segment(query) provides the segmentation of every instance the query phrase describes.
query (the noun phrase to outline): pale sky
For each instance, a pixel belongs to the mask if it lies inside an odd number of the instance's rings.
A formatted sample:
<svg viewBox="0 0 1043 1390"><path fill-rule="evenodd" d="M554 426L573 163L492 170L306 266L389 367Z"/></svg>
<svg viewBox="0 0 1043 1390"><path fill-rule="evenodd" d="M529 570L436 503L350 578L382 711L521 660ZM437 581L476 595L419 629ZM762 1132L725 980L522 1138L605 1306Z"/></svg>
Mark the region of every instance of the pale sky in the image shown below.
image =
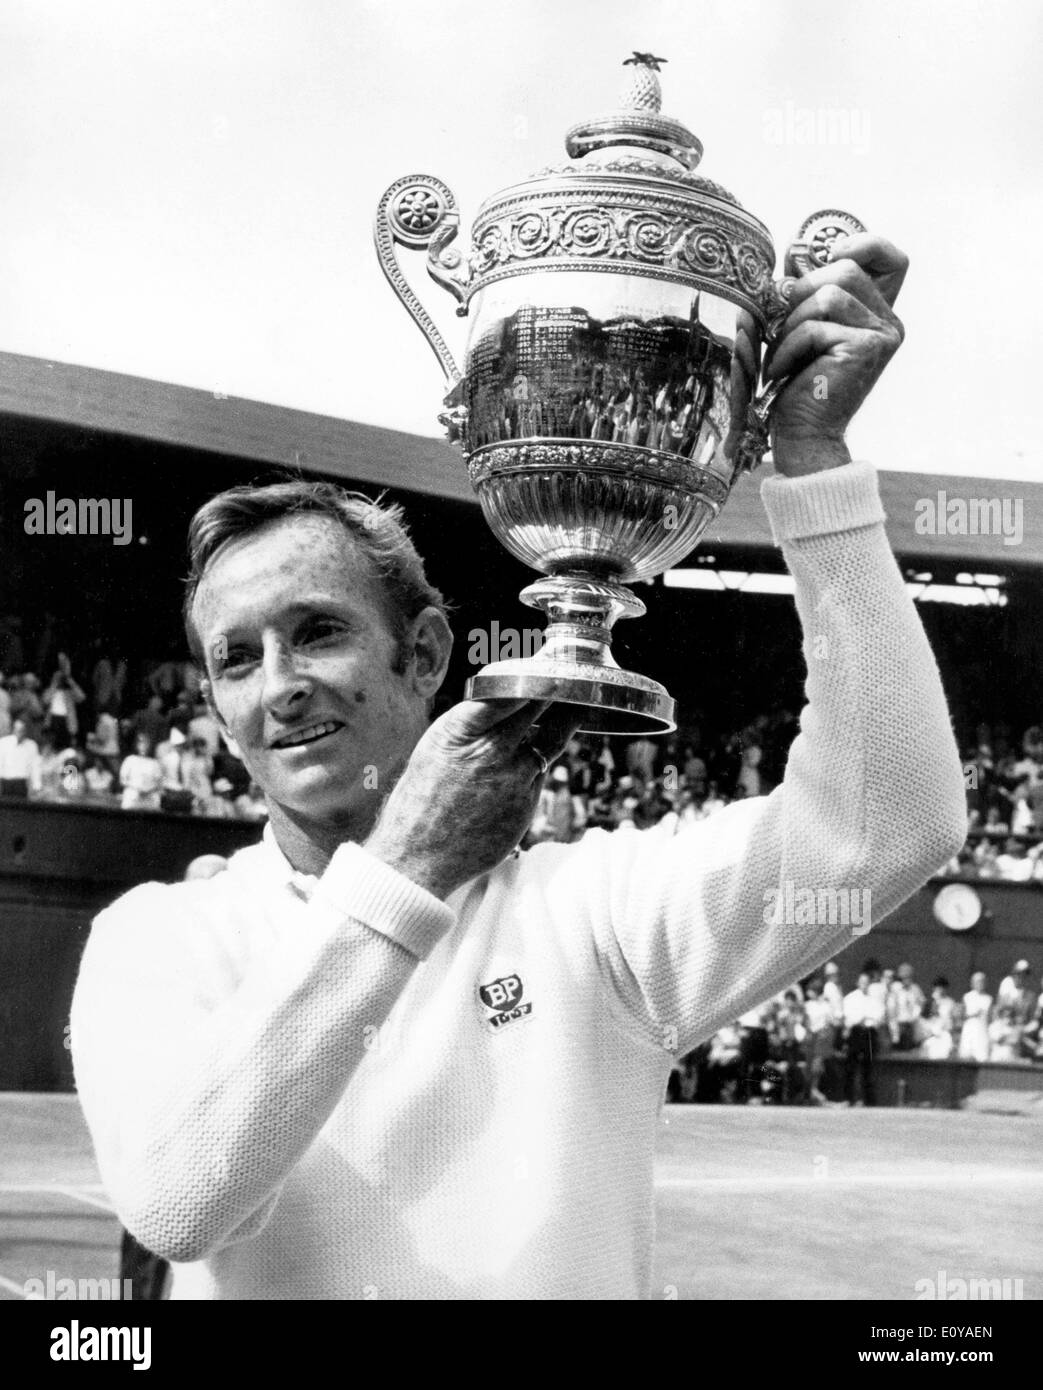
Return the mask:
<svg viewBox="0 0 1043 1390"><path fill-rule="evenodd" d="M1043 392L1037 384L1043 217L1039 140L1043 119L1039 74L1043 6L1036 0L531 0L54 0L0 0L0 351L38 355L436 436L443 381L433 355L381 276L370 241L373 210L385 187L402 173L432 172L455 189L466 228L483 197L564 155L562 136L570 123L614 105L624 59L634 48L664 54L664 109L692 128L706 147L701 172L721 182L770 227L780 254L806 214L829 205L847 208L908 251L913 264L898 306L909 338L851 430L852 449L881 467L1043 480ZM848 145L803 142L800 112L848 114ZM447 295L420 272L417 282L460 358L466 329Z"/></svg>

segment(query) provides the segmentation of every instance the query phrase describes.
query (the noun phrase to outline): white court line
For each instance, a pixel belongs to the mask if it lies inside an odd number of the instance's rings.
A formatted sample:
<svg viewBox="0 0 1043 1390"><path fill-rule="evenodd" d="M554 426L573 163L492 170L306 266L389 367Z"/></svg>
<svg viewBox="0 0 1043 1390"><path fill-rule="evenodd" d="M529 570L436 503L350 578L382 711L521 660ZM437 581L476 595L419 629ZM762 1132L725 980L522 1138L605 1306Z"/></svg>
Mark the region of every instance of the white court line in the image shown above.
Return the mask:
<svg viewBox="0 0 1043 1390"><path fill-rule="evenodd" d="M5 1277L0 1274L0 1287L4 1288L18 1297L23 1299L25 1298L24 1287Z"/></svg>
<svg viewBox="0 0 1043 1390"><path fill-rule="evenodd" d="M105 1191L104 1187L95 1184L76 1187L69 1187L52 1184L9 1184L0 1186L0 1195L7 1194L47 1193L61 1195L101 1209L115 1216L114 1210L108 1203L91 1194Z"/></svg>
<svg viewBox="0 0 1043 1390"><path fill-rule="evenodd" d="M952 1172L932 1174L858 1174L791 1175L775 1177L702 1178L656 1176L655 1188L665 1190L772 1192L785 1188L794 1189L808 1188L822 1190L841 1187L916 1188L974 1188L985 1191L994 1186L1013 1187L1043 1187L1043 1173L1010 1171L981 1170L977 1172Z"/></svg>

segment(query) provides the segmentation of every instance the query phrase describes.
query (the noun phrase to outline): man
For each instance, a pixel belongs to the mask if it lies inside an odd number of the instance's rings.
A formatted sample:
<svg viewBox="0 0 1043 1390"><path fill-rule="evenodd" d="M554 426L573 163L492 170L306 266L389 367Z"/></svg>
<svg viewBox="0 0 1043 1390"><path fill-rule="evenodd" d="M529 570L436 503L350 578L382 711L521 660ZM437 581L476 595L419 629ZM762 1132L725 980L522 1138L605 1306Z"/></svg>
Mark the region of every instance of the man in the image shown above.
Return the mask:
<svg viewBox="0 0 1043 1390"><path fill-rule="evenodd" d="M897 978L888 989L886 1001L888 1025L892 1044L896 1051L913 1051L921 1042L920 1025L926 1002L926 996L915 980L913 966L907 962L898 967Z"/></svg>
<svg viewBox="0 0 1043 1390"><path fill-rule="evenodd" d="M533 841L570 843L582 828L578 820L576 803L578 799L571 796L569 770L560 763L551 770L545 786L541 792L530 830Z"/></svg>
<svg viewBox="0 0 1043 1390"><path fill-rule="evenodd" d="M808 982L806 990L805 1011L807 1034L805 1054L808 1068L808 1102L819 1105L828 1104L823 1088L827 1063L833 1059L835 1048L836 1022L831 1004L824 998L823 982L816 976Z"/></svg>
<svg viewBox="0 0 1043 1390"><path fill-rule="evenodd" d="M840 981L840 970L836 962L831 960L826 963L823 970L824 981L822 989L822 996L825 1002L829 1005L834 1025L840 1026L843 1021L843 1007L844 993Z"/></svg>
<svg viewBox="0 0 1043 1390"><path fill-rule="evenodd" d="M655 775L655 766L658 750L656 744L646 737L641 737L632 741L626 748L625 758L628 772L644 784L651 782Z"/></svg>
<svg viewBox="0 0 1043 1390"><path fill-rule="evenodd" d="M999 985L996 1000L996 1009L1010 1009L1012 1021L1021 1028L1029 1023L1036 1005L1038 996L1032 986L1030 963L1025 959L1020 959L1014 963L1011 975L1004 978Z"/></svg>
<svg viewBox="0 0 1043 1390"><path fill-rule="evenodd" d="M845 1098L850 1106L860 1101L867 1107L876 1103L872 1064L879 1051L880 1032L885 1020L885 1006L878 994L874 993L870 974L864 970L859 974L857 987L844 998L844 1022L846 1042L845 1073Z"/></svg>
<svg viewBox="0 0 1043 1390"><path fill-rule="evenodd" d="M40 685L38 678L32 672L24 672L16 684L12 679L10 710L12 721L19 717L23 718L27 737L32 741L38 743L42 734L44 719L44 707L38 692Z"/></svg>
<svg viewBox="0 0 1043 1390"><path fill-rule="evenodd" d="M1036 1003L1030 1020L1023 1030L1022 1041L1022 1051L1023 1055L1033 1060L1043 1060L1043 994L1038 994Z"/></svg>
<svg viewBox="0 0 1043 1390"><path fill-rule="evenodd" d="M28 737L26 721L20 717L15 717L11 733L0 738L0 796L15 797L26 800L31 792L40 793L42 785L41 757L37 743Z"/></svg>
<svg viewBox="0 0 1043 1390"><path fill-rule="evenodd" d="M121 807L125 810L159 810L163 779L163 768L155 757L147 733L138 733L135 739L134 752L126 757L120 766L119 777L121 788Z"/></svg>
<svg viewBox="0 0 1043 1390"><path fill-rule="evenodd" d="M768 1022L771 1006L765 1002L744 1012L737 1021L741 1030L742 1048L740 1080L737 1098L739 1103L746 1104L753 1098L759 1099L769 1053L769 1035Z"/></svg>
<svg viewBox="0 0 1043 1390"><path fill-rule="evenodd" d="M164 713L163 698L157 694L152 694L148 699L146 706L136 711L131 718L130 727L135 743L143 736L147 741L150 749L154 749L168 738L170 727L168 718Z"/></svg>
<svg viewBox="0 0 1043 1390"><path fill-rule="evenodd" d="M269 803L266 836L209 881L137 887L98 918L83 959L71 1016L76 1079L108 1192L125 1225L145 1247L175 1262L175 1298L622 1298L650 1296L656 1120L673 1060L849 943L850 927L780 921L781 884L869 890L877 921L913 892L964 840L963 777L934 660L885 537L874 471L849 459L842 432L902 337L891 307L907 263L886 241L862 235L837 244L838 258L799 283L766 373L791 378L779 401L766 505L794 578L808 645L808 702L782 785L770 797L747 799L675 835L598 833L514 855L534 812L544 772L582 720L577 711L518 702L461 703L428 727L428 708L444 678L452 639L440 599L393 515L316 483L236 490L210 501L193 521L187 610L193 645L205 663L209 707ZM830 659L809 655L821 636Z"/></svg>
<svg viewBox="0 0 1043 1390"><path fill-rule="evenodd" d="M189 743L199 740L204 742L207 752L212 759L217 758L221 748L221 730L219 721L215 719L209 710L206 702L201 700L196 703L193 716L188 725Z"/></svg>

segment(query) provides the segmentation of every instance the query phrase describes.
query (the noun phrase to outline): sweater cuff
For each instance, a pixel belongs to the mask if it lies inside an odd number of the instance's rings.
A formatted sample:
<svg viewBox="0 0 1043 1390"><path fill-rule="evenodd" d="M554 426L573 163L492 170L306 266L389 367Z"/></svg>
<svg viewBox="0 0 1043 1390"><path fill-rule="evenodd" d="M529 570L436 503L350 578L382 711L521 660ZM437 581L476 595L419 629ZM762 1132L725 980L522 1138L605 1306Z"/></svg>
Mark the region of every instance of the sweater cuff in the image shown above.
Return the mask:
<svg viewBox="0 0 1043 1390"><path fill-rule="evenodd" d="M789 477L777 474L766 478L761 486L761 494L776 544L808 537L856 529L884 522L885 516L880 496L876 469L867 462L853 462L805 476Z"/></svg>
<svg viewBox="0 0 1043 1390"><path fill-rule="evenodd" d="M445 903L353 842L347 842L338 847L318 882L314 896L339 913L384 935L419 959L424 960L455 921L456 915Z"/></svg>

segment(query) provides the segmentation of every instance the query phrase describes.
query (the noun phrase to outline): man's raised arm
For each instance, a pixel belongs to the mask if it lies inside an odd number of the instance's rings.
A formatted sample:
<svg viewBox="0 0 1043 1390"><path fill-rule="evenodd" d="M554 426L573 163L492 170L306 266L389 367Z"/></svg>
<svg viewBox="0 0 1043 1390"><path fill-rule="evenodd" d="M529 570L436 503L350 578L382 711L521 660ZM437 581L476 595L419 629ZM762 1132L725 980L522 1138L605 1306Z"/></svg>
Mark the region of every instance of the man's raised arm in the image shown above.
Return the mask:
<svg viewBox="0 0 1043 1390"><path fill-rule="evenodd" d="M803 629L808 701L781 786L769 796L738 803L666 841L654 835L592 837L551 871L547 891L598 904L589 918L607 977L647 1037L682 1051L826 959L897 906L961 847L967 830L962 772L935 661L885 534L876 476L869 464L852 464L843 440L846 425L902 339L891 305L905 271L905 258L886 242L865 234L837 244L838 260L795 285L790 316L767 363L768 374L791 379L778 401L773 442L777 473L761 487L771 526L796 582L796 602Z"/></svg>

